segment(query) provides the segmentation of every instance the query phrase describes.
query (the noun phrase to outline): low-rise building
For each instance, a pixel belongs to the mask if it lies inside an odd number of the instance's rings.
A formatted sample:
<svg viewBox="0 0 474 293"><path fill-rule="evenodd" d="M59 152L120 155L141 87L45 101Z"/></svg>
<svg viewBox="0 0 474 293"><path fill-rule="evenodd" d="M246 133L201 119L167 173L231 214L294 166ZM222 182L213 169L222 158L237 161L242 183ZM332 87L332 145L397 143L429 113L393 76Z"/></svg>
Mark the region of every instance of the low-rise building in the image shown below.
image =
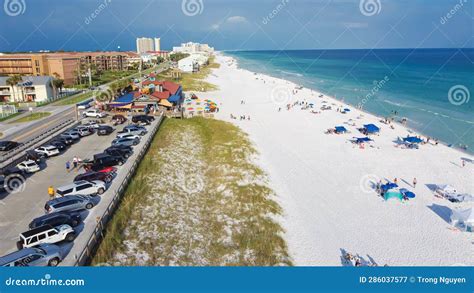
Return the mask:
<svg viewBox="0 0 474 293"><path fill-rule="evenodd" d="M214 48L209 46L208 44L203 44L197 43L190 42L186 43L182 43L181 46L177 47L173 47L173 52L178 53L186 53L190 54L195 53L200 53L213 54L214 52Z"/></svg>
<svg viewBox="0 0 474 293"><path fill-rule="evenodd" d="M203 65L207 64L209 58L207 55L203 54L191 54L191 55L182 59L178 61L178 69L184 72L198 72Z"/></svg>
<svg viewBox="0 0 474 293"><path fill-rule="evenodd" d="M55 95L55 90L52 83L52 77L48 76L26 76L22 78L22 82L21 82L14 86L11 86L7 84L8 77L0 77L0 102L46 102L54 99Z"/></svg>

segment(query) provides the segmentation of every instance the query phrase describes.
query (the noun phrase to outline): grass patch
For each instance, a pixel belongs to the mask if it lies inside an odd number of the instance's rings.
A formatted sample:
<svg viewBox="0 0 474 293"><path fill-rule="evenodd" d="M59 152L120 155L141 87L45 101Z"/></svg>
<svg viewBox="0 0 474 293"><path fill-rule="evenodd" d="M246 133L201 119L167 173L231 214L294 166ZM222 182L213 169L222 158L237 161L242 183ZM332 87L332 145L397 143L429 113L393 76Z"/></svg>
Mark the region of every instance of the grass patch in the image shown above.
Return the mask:
<svg viewBox="0 0 474 293"><path fill-rule="evenodd" d="M8 123L10 124L15 123L21 123L30 122L36 120L38 120L49 116L52 114L49 112L36 112L15 120L14 120Z"/></svg>
<svg viewBox="0 0 474 293"><path fill-rule="evenodd" d="M165 120L126 191L122 202L108 225L106 234L93 260L93 265L216 266L270 266L292 265L283 236L284 231L274 219L282 213L280 206L273 200L274 193L267 185L266 175L252 161L256 153L245 134L232 124L217 120L196 117L188 120L169 119Z"/></svg>
<svg viewBox="0 0 474 293"><path fill-rule="evenodd" d="M19 112L13 114L2 118L0 118L0 122L2 122L13 118L23 113L19 111Z"/></svg>
<svg viewBox="0 0 474 293"><path fill-rule="evenodd" d="M61 100L56 103L54 103L54 105L59 106L64 106L76 104L88 99L93 98L91 97L95 94L92 92L85 92L87 93L82 93L65 98Z"/></svg>

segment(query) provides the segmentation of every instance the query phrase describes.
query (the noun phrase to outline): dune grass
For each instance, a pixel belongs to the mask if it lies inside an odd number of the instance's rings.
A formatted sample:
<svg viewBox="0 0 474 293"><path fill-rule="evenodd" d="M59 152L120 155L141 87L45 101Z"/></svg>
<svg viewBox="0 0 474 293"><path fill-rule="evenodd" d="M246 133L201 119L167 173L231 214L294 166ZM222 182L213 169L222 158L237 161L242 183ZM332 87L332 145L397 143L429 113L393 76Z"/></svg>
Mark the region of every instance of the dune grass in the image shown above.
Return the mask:
<svg viewBox="0 0 474 293"><path fill-rule="evenodd" d="M45 118L51 115L51 113L49 112L35 112L37 113L32 113L28 115L12 121L8 122L9 124L18 123L22 123L29 122Z"/></svg>
<svg viewBox="0 0 474 293"><path fill-rule="evenodd" d="M184 120L165 120L124 195L123 200L106 230L106 234L93 260L93 265L129 265L232 266L271 266L292 264L283 235L284 231L275 219L282 213L281 208L273 199L274 193L267 185L266 175L251 160L257 154L245 134L232 124L212 119L195 118Z"/></svg>

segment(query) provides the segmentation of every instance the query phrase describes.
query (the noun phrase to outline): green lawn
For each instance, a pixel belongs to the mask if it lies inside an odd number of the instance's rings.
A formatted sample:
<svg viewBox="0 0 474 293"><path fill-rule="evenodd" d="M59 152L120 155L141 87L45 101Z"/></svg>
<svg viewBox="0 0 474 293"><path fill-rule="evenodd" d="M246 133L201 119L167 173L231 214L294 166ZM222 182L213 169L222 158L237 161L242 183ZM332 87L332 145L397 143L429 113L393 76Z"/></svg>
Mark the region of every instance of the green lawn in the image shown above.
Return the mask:
<svg viewBox="0 0 474 293"><path fill-rule="evenodd" d="M107 227L105 236L93 260L93 265L107 265L132 266L141 265L166 266L262 266L292 265L283 236L283 228L273 220L283 212L274 199L275 195L267 185L266 175L251 160L257 154L246 135L230 123L212 119L193 118L189 119L169 119L165 120L130 183L116 212Z"/></svg>
<svg viewBox="0 0 474 293"><path fill-rule="evenodd" d="M95 94L92 92L85 92L87 93L83 93L68 97L65 98L55 103L55 105L59 106L63 106L76 104L88 99L93 98L91 97Z"/></svg>
<svg viewBox="0 0 474 293"><path fill-rule="evenodd" d="M35 112L37 113L33 113L21 118L8 122L9 124L18 123L30 122L36 120L38 120L49 116L52 114L49 112Z"/></svg>

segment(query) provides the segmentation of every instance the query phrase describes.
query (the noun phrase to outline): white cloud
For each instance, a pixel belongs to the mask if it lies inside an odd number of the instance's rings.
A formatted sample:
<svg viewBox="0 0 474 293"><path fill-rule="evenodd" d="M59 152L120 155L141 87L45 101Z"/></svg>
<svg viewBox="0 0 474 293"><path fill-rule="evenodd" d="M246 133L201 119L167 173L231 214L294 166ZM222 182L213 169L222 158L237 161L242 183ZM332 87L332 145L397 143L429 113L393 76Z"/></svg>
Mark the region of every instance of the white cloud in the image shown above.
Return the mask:
<svg viewBox="0 0 474 293"><path fill-rule="evenodd" d="M232 16L228 18L227 18L226 22L231 23L238 23L247 22L247 19L245 17L241 16Z"/></svg>

